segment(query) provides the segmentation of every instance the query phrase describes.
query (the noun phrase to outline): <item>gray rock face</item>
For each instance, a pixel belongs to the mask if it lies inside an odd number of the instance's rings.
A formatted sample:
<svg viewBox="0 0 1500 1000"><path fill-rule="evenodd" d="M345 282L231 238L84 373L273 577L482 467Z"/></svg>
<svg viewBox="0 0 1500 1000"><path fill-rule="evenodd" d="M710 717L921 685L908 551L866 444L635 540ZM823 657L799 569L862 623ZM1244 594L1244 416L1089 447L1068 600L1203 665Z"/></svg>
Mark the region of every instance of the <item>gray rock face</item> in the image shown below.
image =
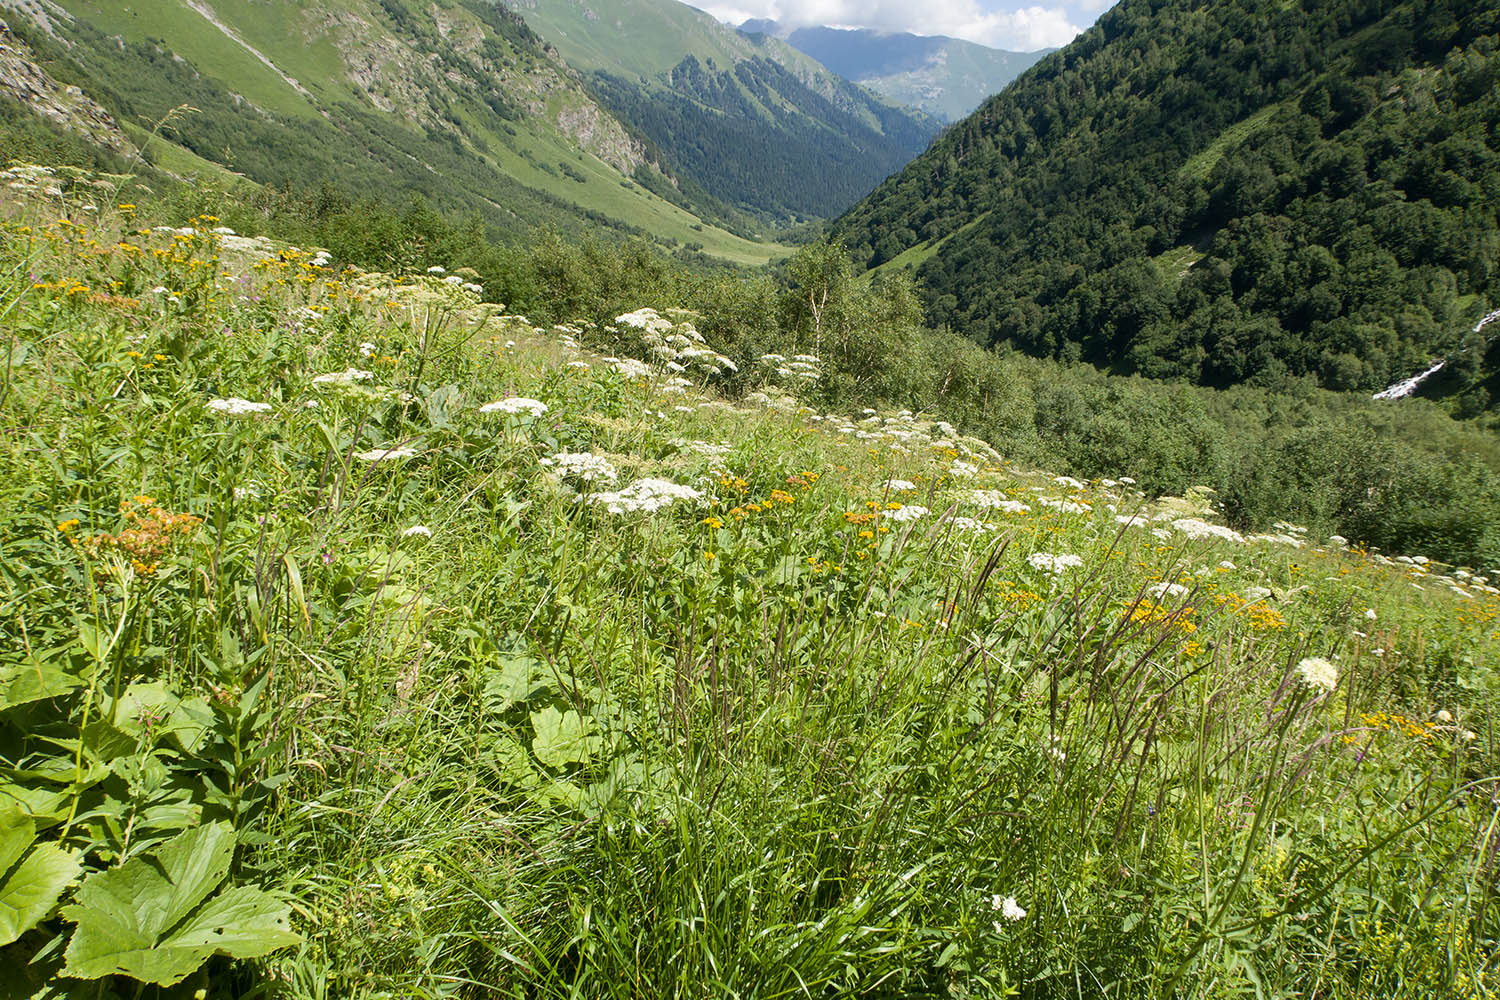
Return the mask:
<svg viewBox="0 0 1500 1000"><path fill-rule="evenodd" d="M5 22L0 19L0 93L15 100L47 119L84 136L96 144L125 155L132 155L137 151L111 114L76 87L63 85L52 79L36 62L33 51L13 34Z"/></svg>

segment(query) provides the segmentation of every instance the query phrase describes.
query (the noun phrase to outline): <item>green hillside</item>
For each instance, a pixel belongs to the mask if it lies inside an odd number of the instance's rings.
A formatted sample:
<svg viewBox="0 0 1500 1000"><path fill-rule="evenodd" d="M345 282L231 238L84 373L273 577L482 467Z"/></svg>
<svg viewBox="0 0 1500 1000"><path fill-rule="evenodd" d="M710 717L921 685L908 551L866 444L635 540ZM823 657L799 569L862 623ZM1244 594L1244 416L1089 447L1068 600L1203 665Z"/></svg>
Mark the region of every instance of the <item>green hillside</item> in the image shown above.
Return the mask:
<svg viewBox="0 0 1500 1000"><path fill-rule="evenodd" d="M93 96L128 127L148 128L178 110L164 137L194 155L267 185L312 188L329 183L359 197L376 195L396 201L419 195L448 212L479 215L494 234L518 236L543 223L578 230L590 224L692 246L741 263L763 262L782 251L706 224L655 156L582 89L576 74L516 17L482 0L451 0L422 6L402 0L321 0L311 3L216 0L211 4L148 0L130 5L71 0L44 23L11 13L12 26L50 75Z"/></svg>
<svg viewBox="0 0 1500 1000"><path fill-rule="evenodd" d="M1070 46L1044 59L840 220L836 227L864 265L916 259L931 317L981 342L1158 377L1224 385L1310 375L1329 388L1375 390L1448 356L1449 364L1430 390L1454 396L1462 412L1478 412L1500 397L1500 349L1473 325L1500 297L1500 8L1452 0L1377 0L1310 5L1254 0L1210 4L1196 0L1125 0Z"/></svg>
<svg viewBox="0 0 1500 1000"><path fill-rule="evenodd" d="M570 64L587 71L590 90L681 179L683 190L769 220L826 217L842 210L927 147L939 123L923 113L899 107L843 79L779 39L742 35L705 13L672 0L529 0L514 5L530 26L552 43Z"/></svg>

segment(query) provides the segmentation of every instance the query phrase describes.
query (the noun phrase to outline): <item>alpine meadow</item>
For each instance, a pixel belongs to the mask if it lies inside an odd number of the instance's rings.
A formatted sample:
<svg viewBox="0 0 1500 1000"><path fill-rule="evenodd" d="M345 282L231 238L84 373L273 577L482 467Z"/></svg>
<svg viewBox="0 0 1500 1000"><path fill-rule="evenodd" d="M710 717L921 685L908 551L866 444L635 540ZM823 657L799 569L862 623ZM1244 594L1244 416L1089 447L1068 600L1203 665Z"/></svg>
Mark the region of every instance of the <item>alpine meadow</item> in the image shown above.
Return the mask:
<svg viewBox="0 0 1500 1000"><path fill-rule="evenodd" d="M1021 53L855 24L719 20L671 0L165 0L0 0L0 1000L791 998L1492 1000L1500 987L1500 7L1490 0L1123 0L1057 51Z"/></svg>

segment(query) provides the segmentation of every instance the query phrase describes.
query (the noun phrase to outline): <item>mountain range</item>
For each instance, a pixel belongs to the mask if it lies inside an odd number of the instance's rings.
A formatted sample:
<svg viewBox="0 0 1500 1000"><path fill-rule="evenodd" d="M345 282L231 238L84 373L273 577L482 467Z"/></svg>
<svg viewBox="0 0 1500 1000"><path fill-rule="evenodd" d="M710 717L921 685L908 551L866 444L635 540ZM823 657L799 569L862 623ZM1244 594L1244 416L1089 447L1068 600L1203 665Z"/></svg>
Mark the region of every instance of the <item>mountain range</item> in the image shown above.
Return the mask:
<svg viewBox="0 0 1500 1000"><path fill-rule="evenodd" d="M779 38L835 72L899 104L923 110L945 122L959 121L1051 50L1020 52L1003 51L951 37L820 26L788 28L769 18L743 21L738 30L752 37L765 36Z"/></svg>
<svg viewBox="0 0 1500 1000"><path fill-rule="evenodd" d="M926 114L900 106L853 84L778 38L744 36L701 11L672 0L515 0L515 9L583 75L592 93L682 178L707 195L738 210L771 219L827 217L844 209L928 146L941 124Z"/></svg>
<svg viewBox="0 0 1500 1000"><path fill-rule="evenodd" d="M757 235L771 226L835 215L927 146L940 123L850 83L780 40L753 40L674 0L539 0L516 11L487 0L141 0L129 5L93 0L0 0L8 24L0 80L7 115L42 109L127 156L144 146L147 158L183 175L304 189L330 184L356 196L422 197L447 213L476 216L496 238L542 226L610 228L752 264L785 251Z"/></svg>
<svg viewBox="0 0 1500 1000"><path fill-rule="evenodd" d="M1223 385L1307 377L1333 389L1377 390L1447 357L1438 391L1464 394L1466 411L1482 410L1500 394L1500 340L1477 323L1500 294L1500 6L1452 0L1371 0L1313 5L1251 0L1209 5L1197 0L1123 0L1067 48L1047 56L841 218L834 228L862 265L884 271L911 268L920 282L930 318L983 343L1066 360L1086 360L1118 372Z"/></svg>

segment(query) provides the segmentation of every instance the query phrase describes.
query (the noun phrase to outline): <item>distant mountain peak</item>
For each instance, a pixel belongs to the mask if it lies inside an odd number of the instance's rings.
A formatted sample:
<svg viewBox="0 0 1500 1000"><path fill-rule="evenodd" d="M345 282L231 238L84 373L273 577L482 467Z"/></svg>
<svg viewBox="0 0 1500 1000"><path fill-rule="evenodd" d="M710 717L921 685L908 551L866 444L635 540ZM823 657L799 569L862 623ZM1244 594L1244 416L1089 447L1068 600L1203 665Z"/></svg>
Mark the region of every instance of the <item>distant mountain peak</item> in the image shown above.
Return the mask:
<svg viewBox="0 0 1500 1000"><path fill-rule="evenodd" d="M828 67L831 71L854 81L895 102L918 109L950 122L963 117L1051 50L1028 53L1010 52L947 36L885 31L871 28L814 25L791 28L773 19L750 19L741 23L738 31L749 37L776 37Z"/></svg>

